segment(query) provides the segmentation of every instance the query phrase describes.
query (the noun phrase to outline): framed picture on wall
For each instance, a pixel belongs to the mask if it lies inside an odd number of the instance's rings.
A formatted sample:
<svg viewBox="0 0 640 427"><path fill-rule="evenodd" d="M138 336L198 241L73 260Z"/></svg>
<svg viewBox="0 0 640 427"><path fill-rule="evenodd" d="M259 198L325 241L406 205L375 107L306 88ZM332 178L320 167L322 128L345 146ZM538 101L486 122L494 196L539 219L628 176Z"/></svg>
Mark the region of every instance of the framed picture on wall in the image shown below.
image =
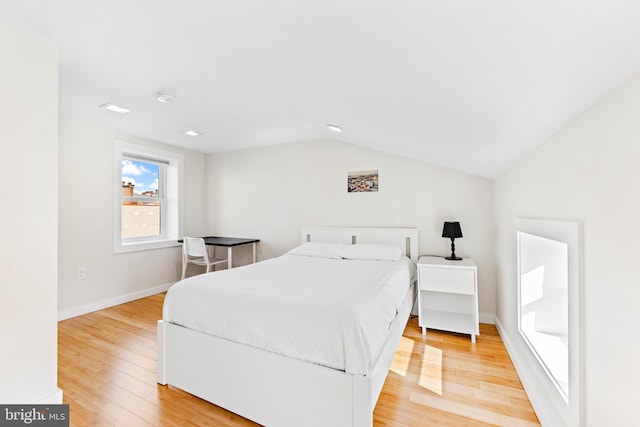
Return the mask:
<svg viewBox="0 0 640 427"><path fill-rule="evenodd" d="M378 170L371 170L367 171L348 172L347 187L347 192L377 192L379 188L379 181Z"/></svg>

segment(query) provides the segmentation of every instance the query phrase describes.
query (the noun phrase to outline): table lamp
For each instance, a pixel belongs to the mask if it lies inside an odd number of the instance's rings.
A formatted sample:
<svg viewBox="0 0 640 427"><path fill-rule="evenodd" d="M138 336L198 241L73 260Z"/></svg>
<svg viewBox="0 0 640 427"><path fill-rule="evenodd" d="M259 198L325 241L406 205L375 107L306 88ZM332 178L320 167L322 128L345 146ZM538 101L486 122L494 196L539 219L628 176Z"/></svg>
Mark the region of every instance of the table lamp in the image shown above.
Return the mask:
<svg viewBox="0 0 640 427"><path fill-rule="evenodd" d="M445 257L445 259L450 260L463 260L459 257L456 257L455 252L455 244L454 242L455 238L462 238L463 236L459 222L444 222L444 225L442 235L443 238L451 238L451 257Z"/></svg>

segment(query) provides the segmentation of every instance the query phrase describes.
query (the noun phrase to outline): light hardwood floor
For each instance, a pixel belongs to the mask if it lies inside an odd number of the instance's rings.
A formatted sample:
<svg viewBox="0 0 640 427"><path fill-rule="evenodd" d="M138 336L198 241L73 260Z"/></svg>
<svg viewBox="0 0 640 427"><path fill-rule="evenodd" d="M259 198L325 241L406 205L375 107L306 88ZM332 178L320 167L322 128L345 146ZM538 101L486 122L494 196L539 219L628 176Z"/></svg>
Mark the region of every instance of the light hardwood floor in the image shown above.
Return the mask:
<svg viewBox="0 0 640 427"><path fill-rule="evenodd" d="M64 391L64 402L70 405L71 426L252 426L256 424L171 386L161 386L156 383L156 322L161 316L164 293L118 306L59 322L59 387ZM493 325L481 325L481 334L473 346L467 336L428 330L426 338L421 333L413 317L408 324L374 413L374 425L399 427L438 426L540 426L509 357Z"/></svg>

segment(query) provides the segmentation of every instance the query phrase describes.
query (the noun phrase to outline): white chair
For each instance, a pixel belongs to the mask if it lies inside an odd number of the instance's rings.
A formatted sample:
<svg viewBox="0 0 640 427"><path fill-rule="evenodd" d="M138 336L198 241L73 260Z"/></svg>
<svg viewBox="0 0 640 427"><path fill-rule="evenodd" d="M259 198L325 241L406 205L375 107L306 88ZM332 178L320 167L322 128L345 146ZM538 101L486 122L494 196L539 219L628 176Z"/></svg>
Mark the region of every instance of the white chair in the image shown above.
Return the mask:
<svg viewBox="0 0 640 427"><path fill-rule="evenodd" d="M227 263L227 259L210 258L203 238L183 237L182 264L182 275L181 279L185 279L187 266L189 263L206 267L206 274L210 271L211 267L217 264Z"/></svg>

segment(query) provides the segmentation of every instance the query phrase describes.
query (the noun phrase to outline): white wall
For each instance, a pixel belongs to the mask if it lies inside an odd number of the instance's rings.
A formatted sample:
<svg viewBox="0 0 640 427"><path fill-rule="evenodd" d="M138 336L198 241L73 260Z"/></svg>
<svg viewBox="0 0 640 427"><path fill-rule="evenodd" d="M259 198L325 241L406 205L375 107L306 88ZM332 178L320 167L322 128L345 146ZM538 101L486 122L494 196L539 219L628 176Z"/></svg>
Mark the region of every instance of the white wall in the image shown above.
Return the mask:
<svg viewBox="0 0 640 427"><path fill-rule="evenodd" d="M474 258L479 267L479 304L483 322L492 322L495 311L495 245L493 198L493 181L332 140L321 140L207 155L206 165L207 185L206 229L210 234L261 238L260 255L265 258L277 256L299 244L300 226L362 226L419 227L420 254L450 254L450 240L440 237L444 220L459 220L465 237L456 240L456 255ZM347 193L347 172L379 169L380 190L376 193ZM247 251L240 256L249 256Z"/></svg>
<svg viewBox="0 0 640 427"><path fill-rule="evenodd" d="M585 418L582 425L594 427L606 425L639 425L640 344L637 335L640 294L640 264L636 245L640 242L640 200L638 186L640 182L640 118L640 74L605 98L528 156L496 182L495 190L498 245L497 319L504 329L505 337L520 352L523 345L517 333L515 250L514 219L518 217L577 220L583 222L584 242L583 312L585 320L581 326L584 341L585 387ZM538 386L535 380L535 368L524 363L525 375L533 379L526 387L534 404L545 404L545 396L531 396ZM541 415L546 409L536 408Z"/></svg>
<svg viewBox="0 0 640 427"><path fill-rule="evenodd" d="M0 335L2 342L0 353L0 402L5 403L61 403L62 396L57 388L57 200L58 98L58 73L57 48L39 37L25 33L0 23L0 119L0 143L3 155L3 164L0 170L0 199L2 203L0 217L3 233L0 245L1 274L0 297Z"/></svg>
<svg viewBox="0 0 640 427"><path fill-rule="evenodd" d="M129 253L113 254L112 248L113 198L113 140L120 140L184 154L184 174L183 197L184 230L186 234L199 235L204 232L204 155L175 147L118 133L79 122L64 119L60 121L59 180L60 193L59 204L59 303L60 317L65 318L141 296L180 279L180 247L176 247ZM86 280L76 280L77 267L86 267Z"/></svg>

